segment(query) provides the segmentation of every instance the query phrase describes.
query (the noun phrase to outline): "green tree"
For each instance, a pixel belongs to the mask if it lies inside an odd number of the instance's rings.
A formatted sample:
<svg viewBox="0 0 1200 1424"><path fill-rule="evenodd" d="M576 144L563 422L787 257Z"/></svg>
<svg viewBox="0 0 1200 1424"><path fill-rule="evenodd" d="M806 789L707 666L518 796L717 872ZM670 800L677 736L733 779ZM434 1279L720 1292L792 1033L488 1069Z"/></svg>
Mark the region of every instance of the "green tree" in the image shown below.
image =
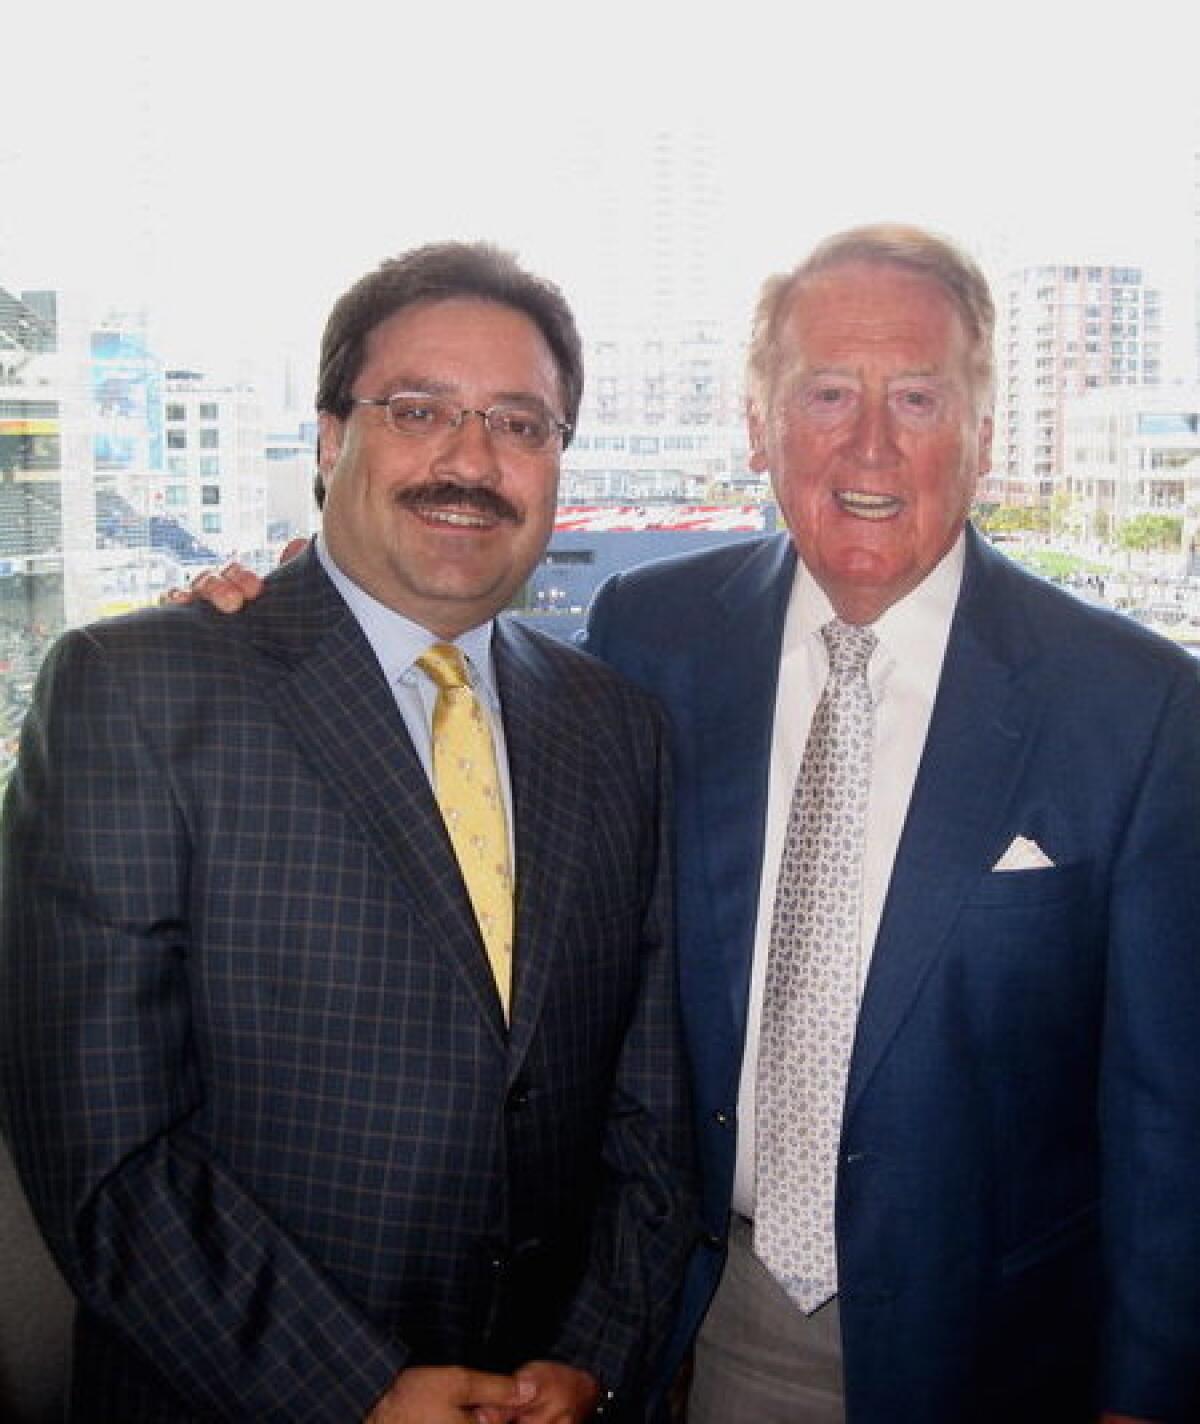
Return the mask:
<svg viewBox="0 0 1200 1424"><path fill-rule="evenodd" d="M1028 532L1042 532L1049 526L1045 509L1033 506L994 505L976 514L976 521L983 532L989 535Z"/></svg>
<svg viewBox="0 0 1200 1424"><path fill-rule="evenodd" d="M1123 548L1137 551L1164 550L1178 550L1181 544L1182 532L1182 518L1177 516L1145 513L1123 521L1118 528L1117 535L1119 545Z"/></svg>

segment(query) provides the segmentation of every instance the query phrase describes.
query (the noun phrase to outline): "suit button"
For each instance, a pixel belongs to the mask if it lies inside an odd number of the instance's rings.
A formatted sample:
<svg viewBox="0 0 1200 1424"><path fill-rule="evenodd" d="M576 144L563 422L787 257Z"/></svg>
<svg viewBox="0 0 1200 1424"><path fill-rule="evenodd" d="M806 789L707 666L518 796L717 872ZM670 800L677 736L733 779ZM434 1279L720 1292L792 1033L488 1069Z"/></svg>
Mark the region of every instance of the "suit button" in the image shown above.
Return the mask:
<svg viewBox="0 0 1200 1424"><path fill-rule="evenodd" d="M720 1127L724 1128L728 1128L732 1126L733 1118L733 1114L724 1109L718 1108L712 1112L713 1121Z"/></svg>
<svg viewBox="0 0 1200 1424"><path fill-rule="evenodd" d="M507 1110L512 1111L520 1111L528 1105L531 1096L531 1092L528 1086L521 1082L517 1082L509 1092L507 1100Z"/></svg>
<svg viewBox="0 0 1200 1424"><path fill-rule="evenodd" d="M716 1233L704 1232L701 1237L702 1244L707 1248L713 1251L719 1251L724 1249L726 1243L724 1236Z"/></svg>

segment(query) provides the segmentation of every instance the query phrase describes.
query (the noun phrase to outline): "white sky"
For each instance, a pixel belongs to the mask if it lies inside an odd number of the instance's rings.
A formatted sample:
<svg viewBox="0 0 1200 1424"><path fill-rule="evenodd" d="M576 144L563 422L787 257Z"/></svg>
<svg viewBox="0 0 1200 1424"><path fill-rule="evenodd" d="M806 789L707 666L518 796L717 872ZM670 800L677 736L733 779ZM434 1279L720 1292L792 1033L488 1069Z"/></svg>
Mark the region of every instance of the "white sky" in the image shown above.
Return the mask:
<svg viewBox="0 0 1200 1424"><path fill-rule="evenodd" d="M145 295L161 318L171 360L203 360L288 347L311 353L329 301L384 254L436 237L488 237L517 248L532 266L563 281L587 324L588 174L580 174L568 202L550 175L583 131L601 135L614 164L659 129L705 127L734 157L718 236L732 304L747 310L761 276L796 260L815 239L849 223L883 217L932 225L963 240L995 267L1009 261L1115 261L1146 266L1180 316L1191 318L1195 152L1200 145L1200 81L1193 71L1197 22L1179 0L1144 0L1113 17L1094 3L947 4L788 0L597 0L596 5L338 0L315 9L247 0L168 5L115 0L102 5L48 4L0 25L5 52L0 167L0 284L11 288L80 284L106 296Z"/></svg>

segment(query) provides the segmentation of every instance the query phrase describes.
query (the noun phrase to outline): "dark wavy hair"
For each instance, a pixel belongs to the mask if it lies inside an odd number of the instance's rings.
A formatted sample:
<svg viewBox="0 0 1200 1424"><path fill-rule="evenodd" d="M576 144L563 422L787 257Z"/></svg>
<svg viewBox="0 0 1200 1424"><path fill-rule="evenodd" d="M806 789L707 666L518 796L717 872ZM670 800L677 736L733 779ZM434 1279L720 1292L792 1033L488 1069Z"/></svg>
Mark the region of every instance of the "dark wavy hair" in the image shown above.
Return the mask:
<svg viewBox="0 0 1200 1424"><path fill-rule="evenodd" d="M334 304L325 327L320 349L316 409L345 420L353 409L353 388L364 363L367 338L376 327L405 307L463 297L493 302L520 312L535 323L553 356L560 379L564 421L574 429L583 392L582 344L572 311L558 286L525 270L511 253L487 243L443 242L427 244L387 259L352 285ZM324 486L319 471L314 484L319 505L324 499ZM570 442L570 432L564 438L564 447Z"/></svg>

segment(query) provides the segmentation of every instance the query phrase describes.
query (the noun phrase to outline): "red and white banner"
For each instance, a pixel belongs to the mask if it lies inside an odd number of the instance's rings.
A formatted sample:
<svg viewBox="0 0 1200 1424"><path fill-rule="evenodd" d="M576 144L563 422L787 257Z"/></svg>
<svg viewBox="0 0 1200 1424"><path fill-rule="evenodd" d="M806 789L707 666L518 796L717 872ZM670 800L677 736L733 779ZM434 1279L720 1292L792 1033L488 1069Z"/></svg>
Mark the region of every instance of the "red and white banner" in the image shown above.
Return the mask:
<svg viewBox="0 0 1200 1424"><path fill-rule="evenodd" d="M761 506L753 504L707 506L687 504L670 505L582 506L559 507L555 524L556 532L604 533L609 532L633 532L653 530L723 532L761 532L766 527Z"/></svg>

